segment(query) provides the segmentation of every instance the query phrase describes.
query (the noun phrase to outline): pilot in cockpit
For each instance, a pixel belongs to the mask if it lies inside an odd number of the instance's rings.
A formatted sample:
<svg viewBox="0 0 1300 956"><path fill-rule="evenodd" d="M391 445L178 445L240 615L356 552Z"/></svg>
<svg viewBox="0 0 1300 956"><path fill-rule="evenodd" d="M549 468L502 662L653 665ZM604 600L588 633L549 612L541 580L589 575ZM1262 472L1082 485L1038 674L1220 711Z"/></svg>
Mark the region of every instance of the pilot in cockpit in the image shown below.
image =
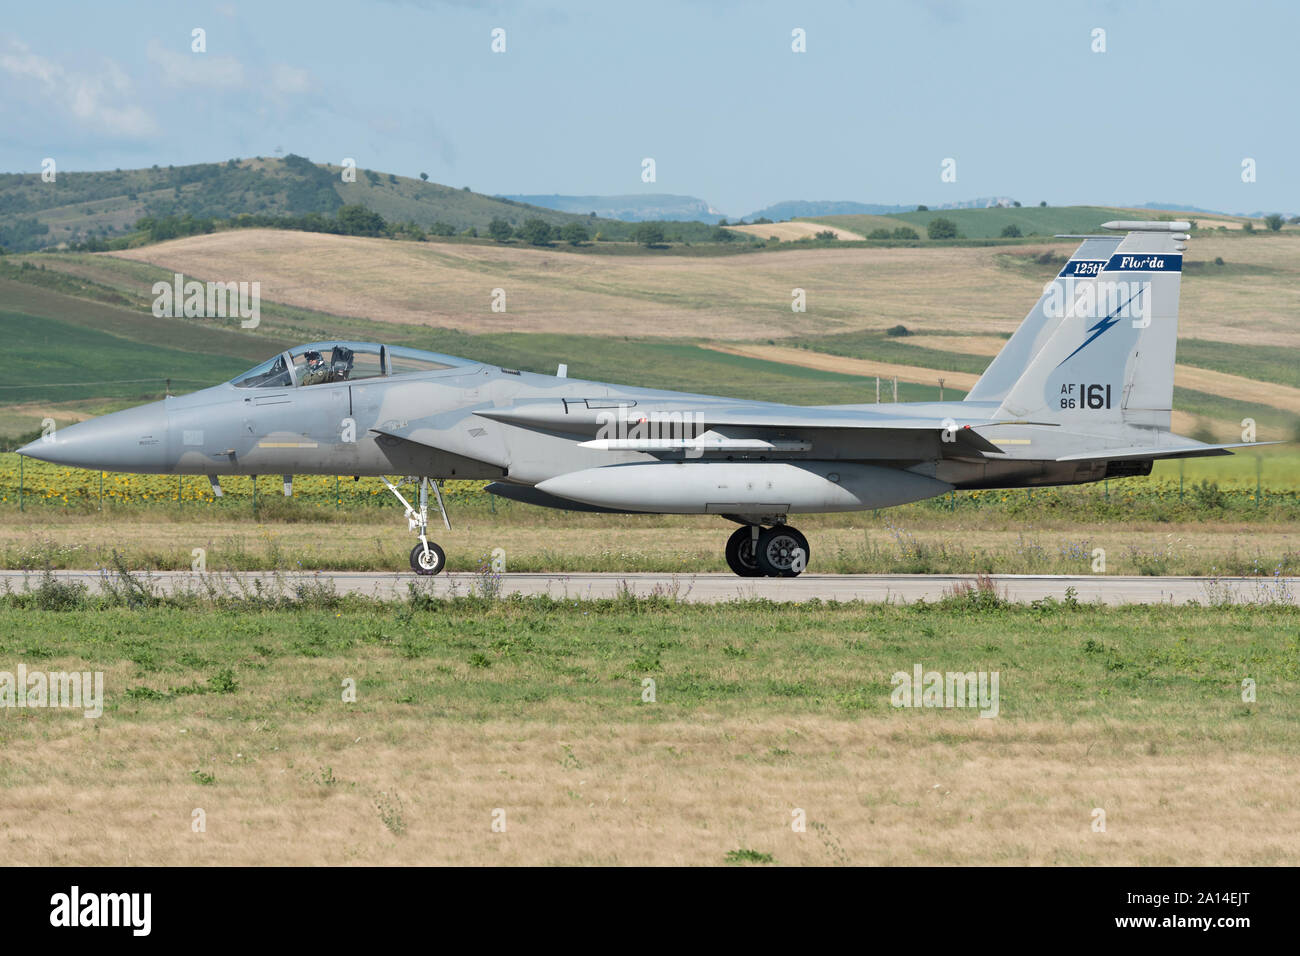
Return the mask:
<svg viewBox="0 0 1300 956"><path fill-rule="evenodd" d="M312 385L330 382L330 368L325 362L320 352L315 350L309 350L304 354L305 364L301 385Z"/></svg>

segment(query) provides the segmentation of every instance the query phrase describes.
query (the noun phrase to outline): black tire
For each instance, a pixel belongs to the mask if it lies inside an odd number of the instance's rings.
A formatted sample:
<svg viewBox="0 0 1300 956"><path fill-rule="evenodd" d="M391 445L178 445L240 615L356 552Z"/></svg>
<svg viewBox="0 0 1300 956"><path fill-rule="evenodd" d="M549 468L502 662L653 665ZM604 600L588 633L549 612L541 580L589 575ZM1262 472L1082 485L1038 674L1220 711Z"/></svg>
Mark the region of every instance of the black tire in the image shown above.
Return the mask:
<svg viewBox="0 0 1300 956"><path fill-rule="evenodd" d="M733 533L727 541L725 551L727 563L734 573L743 577L761 576L765 573L758 567L755 555L751 526L742 526Z"/></svg>
<svg viewBox="0 0 1300 956"><path fill-rule="evenodd" d="M810 558L810 549L806 538L795 528L783 525L777 525L762 532L759 538L756 558L758 566L765 575L772 576L794 577L806 570Z"/></svg>
<svg viewBox="0 0 1300 956"><path fill-rule="evenodd" d="M417 543L410 554L410 563L413 570L420 575L437 575L445 565L445 553L441 547L430 540L428 544L428 552L427 559L423 543Z"/></svg>

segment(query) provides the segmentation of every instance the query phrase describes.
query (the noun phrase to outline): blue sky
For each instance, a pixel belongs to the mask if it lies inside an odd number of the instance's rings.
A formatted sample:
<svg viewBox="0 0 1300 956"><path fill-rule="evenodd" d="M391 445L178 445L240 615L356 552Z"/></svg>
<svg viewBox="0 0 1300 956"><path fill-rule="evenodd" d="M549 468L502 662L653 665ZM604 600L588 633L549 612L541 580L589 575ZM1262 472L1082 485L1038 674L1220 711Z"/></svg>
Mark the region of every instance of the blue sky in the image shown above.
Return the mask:
<svg viewBox="0 0 1300 956"><path fill-rule="evenodd" d="M1300 210L1300 130L1295 119L1294 43L1300 32L1300 5L1283 2L962 2L645 2L480 3L450 0L140 2L8 5L0 29L0 170L35 172L49 155L62 171L190 163L290 151L334 164L353 156L359 165L492 193L611 194L661 192L699 196L733 217L788 198L932 204L1002 194L1033 204L1176 202L1229 211ZM206 30L207 53L191 53L192 28ZM656 159L657 182L641 182L642 158ZM941 162L956 158L957 182L940 182ZM791 30L806 30L807 53L791 52ZM506 53L491 52L491 30L506 30ZM1256 160L1257 182L1241 182L1244 158ZM1106 53L1093 53L1092 30L1106 30Z"/></svg>

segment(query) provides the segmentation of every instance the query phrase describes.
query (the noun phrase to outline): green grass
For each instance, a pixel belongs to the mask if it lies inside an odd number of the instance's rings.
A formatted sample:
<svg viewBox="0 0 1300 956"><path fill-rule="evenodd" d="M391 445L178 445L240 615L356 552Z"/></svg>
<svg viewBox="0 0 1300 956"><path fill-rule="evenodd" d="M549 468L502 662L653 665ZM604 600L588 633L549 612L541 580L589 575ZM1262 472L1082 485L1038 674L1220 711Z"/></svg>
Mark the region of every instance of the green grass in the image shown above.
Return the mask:
<svg viewBox="0 0 1300 956"><path fill-rule="evenodd" d="M1177 345L1177 361L1181 364L1244 377L1260 381L1272 382L1300 388L1300 364L1288 350L1275 347L1203 340L1192 338L1179 338Z"/></svg>
<svg viewBox="0 0 1300 956"><path fill-rule="evenodd" d="M1180 411L1233 423L1235 432L1227 434L1214 434L1215 438L1233 442L1241 440L1236 425L1247 418L1253 419L1257 426L1257 441L1293 441L1300 436L1300 418L1295 414L1261 404L1233 399L1229 396L1207 393L1179 387L1174 388L1173 407Z"/></svg>
<svg viewBox="0 0 1300 956"><path fill-rule="evenodd" d="M958 353L939 349L925 348L925 335L908 336L908 344L902 344L899 339L877 331L858 331L822 336L809 336L790 342L781 343L836 355L981 375L992 361L990 357ZM944 389L946 398L950 389Z"/></svg>
<svg viewBox="0 0 1300 956"><path fill-rule="evenodd" d="M60 275L52 270L0 270L0 309L28 315L33 321L23 335L49 338L39 324L50 321L73 325L90 332L102 332L146 347L155 346L205 354L235 356L247 364L253 364L299 341L267 333L274 322L267 315L279 317L279 307L263 304L263 324L256 330L238 329L238 318L230 321L231 328L222 324L222 320L155 318L150 311L152 296L146 294L153 282L170 274L149 266L149 272L131 283L138 299L128 304L106 303L96 300L103 287L97 283ZM99 260L125 263L126 260ZM46 287L47 281L59 287Z"/></svg>
<svg viewBox="0 0 1300 956"><path fill-rule="evenodd" d="M392 343L468 357L498 365L553 375L559 363L568 363L571 377L637 386L725 395L738 398L802 404L854 403L873 400L865 378L728 355L689 343L544 333L471 334L457 330L383 323L263 304L261 327L254 333L204 320L155 319L141 301L136 309L100 305L81 297L112 286L35 270L0 272L0 308L15 310L6 331L23 356L21 383L29 387L0 391L0 401L62 400L127 395L159 397L163 378L171 377L175 394L227 380L279 350L300 342L336 337ZM168 272L102 256L93 262L97 276L120 276L125 288L145 289ZM37 384L154 377L155 385L54 388L36 388ZM97 348L115 356L135 358L136 374L107 374ZM937 400L937 387L900 383L900 401ZM50 344L63 342L71 329L77 347L49 355ZM34 276L40 283L58 283L57 289L29 282ZM945 397L960 397L960 392L945 388Z"/></svg>
<svg viewBox="0 0 1300 956"><path fill-rule="evenodd" d="M425 598L417 590L406 603L382 603L333 596L326 588L305 593L301 598L97 600L55 584L37 592L0 598L0 652L7 661L75 660L88 669L134 664L128 685L108 688L105 714L146 723L204 697L204 708L233 710L248 693L287 683L300 689L277 708L302 710L337 697L333 683L303 688L295 675L309 658L348 660L363 655L373 661L366 669L383 671L365 682L365 696L416 707L426 718L545 718L575 706L605 713L608 720L643 710L638 691L644 676L658 682L658 702L651 719L673 720L705 709L757 718L764 714L900 715L890 704L891 674L923 661L927 670L999 670L1001 678L1000 714L1005 720L1091 719L1165 726L1180 747L1222 734L1248 710L1253 739L1260 743L1300 743L1300 613L1294 606L1108 607L1042 601L1035 606L1002 604L995 596L976 594L915 606L814 603L777 605L757 600L720 605L681 604L666 599ZM1267 690L1269 706L1243 709L1238 690L1243 675ZM973 716L950 710L941 724ZM395 663L396 669L374 667L374 658Z"/></svg>
<svg viewBox="0 0 1300 956"><path fill-rule="evenodd" d="M160 391L164 379L170 377L178 387L187 390L228 380L249 366L246 360L235 356L203 353L143 343L74 324L7 310L0 310L0 339L5 340L8 372L2 393L5 401L63 400L110 396L135 396Z"/></svg>
<svg viewBox="0 0 1300 956"><path fill-rule="evenodd" d="M960 236L972 239L998 238L1007 225L1017 225L1023 235L1051 236L1060 233L1096 233L1103 222L1116 218L1120 211L1104 207L1084 206L1046 207L1026 206L1018 208L958 209L897 213L891 214L889 218L911 225L924 240L927 224L937 218L944 218L956 223ZM821 216L813 221L855 229L853 221L857 216ZM868 231L879 226L875 224L864 224Z"/></svg>

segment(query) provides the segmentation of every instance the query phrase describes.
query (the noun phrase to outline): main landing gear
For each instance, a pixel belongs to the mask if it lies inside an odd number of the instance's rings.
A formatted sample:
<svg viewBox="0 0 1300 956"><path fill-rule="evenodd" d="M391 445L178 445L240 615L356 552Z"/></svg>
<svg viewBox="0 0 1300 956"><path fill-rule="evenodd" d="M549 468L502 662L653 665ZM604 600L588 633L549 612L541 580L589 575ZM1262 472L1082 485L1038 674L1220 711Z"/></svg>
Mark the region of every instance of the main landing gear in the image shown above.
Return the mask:
<svg viewBox="0 0 1300 956"><path fill-rule="evenodd" d="M437 481L426 477L401 479L396 486L385 477L380 476L386 487L403 505L410 530L417 531L419 540L410 553L410 566L419 575L437 575L445 565L445 553L441 547L427 538L428 516L428 490L431 484L446 530L451 531L450 523ZM417 510L398 490L399 485L418 481L419 489L419 506Z"/></svg>
<svg viewBox="0 0 1300 956"><path fill-rule="evenodd" d="M731 569L738 575L745 577L768 576L795 577L806 569L810 554L809 542L799 531L780 522L766 528L757 524L745 523L729 537L726 546L726 560Z"/></svg>

